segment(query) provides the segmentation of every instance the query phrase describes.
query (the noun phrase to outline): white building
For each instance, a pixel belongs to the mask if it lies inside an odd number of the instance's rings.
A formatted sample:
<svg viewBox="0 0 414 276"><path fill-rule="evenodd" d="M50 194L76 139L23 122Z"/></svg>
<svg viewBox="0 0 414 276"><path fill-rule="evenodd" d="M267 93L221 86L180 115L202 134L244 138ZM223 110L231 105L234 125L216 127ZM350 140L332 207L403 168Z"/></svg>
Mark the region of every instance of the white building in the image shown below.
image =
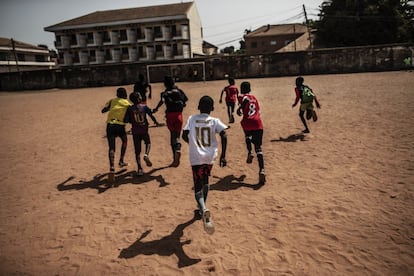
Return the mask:
<svg viewBox="0 0 414 276"><path fill-rule="evenodd" d="M48 47L41 47L22 42L7 38L0 37L0 72L10 72L27 71L36 70L49 69L55 66L55 62L50 60L50 53Z"/></svg>
<svg viewBox="0 0 414 276"><path fill-rule="evenodd" d="M191 58L195 55L203 54L202 49L203 38L200 18L194 2L114 10L98 11L60 23L45 28L46 31L54 32L56 38L55 45L59 55L59 65L68 66L144 61L169 60Z"/></svg>

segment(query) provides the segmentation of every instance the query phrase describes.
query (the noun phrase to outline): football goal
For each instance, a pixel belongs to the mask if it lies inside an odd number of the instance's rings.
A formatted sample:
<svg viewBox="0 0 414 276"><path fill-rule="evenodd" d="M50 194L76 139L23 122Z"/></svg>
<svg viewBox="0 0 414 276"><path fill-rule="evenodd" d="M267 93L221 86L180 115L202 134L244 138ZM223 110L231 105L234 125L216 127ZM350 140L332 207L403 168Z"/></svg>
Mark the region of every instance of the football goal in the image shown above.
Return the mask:
<svg viewBox="0 0 414 276"><path fill-rule="evenodd" d="M206 81L205 74L205 61L195 61L193 62L167 63L159 64L150 64L146 66L147 72L147 79L149 83L163 82L165 76L169 76L173 77L177 81Z"/></svg>

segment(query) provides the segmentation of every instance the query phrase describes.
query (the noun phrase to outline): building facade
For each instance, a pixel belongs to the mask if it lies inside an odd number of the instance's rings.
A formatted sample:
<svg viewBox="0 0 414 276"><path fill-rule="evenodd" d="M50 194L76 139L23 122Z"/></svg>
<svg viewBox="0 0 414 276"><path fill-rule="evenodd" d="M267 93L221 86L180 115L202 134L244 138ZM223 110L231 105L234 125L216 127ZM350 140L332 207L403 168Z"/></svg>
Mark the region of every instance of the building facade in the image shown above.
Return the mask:
<svg viewBox="0 0 414 276"><path fill-rule="evenodd" d="M0 38L0 73L5 72L14 72L23 71L40 70L53 68L55 66L55 62L50 60L50 52L47 47L43 47L37 46L7 38Z"/></svg>
<svg viewBox="0 0 414 276"><path fill-rule="evenodd" d="M117 63L127 62L169 60L191 58L195 55L203 54L202 47L203 39L201 21L196 6L194 2L115 10L99 11L54 25L44 29L55 34L55 44L59 57L59 65L66 66Z"/></svg>
<svg viewBox="0 0 414 276"><path fill-rule="evenodd" d="M244 35L246 49L246 53L251 55L280 52L297 51L301 51L309 49L311 45L310 35L307 26L302 24L285 24L281 25L265 25Z"/></svg>

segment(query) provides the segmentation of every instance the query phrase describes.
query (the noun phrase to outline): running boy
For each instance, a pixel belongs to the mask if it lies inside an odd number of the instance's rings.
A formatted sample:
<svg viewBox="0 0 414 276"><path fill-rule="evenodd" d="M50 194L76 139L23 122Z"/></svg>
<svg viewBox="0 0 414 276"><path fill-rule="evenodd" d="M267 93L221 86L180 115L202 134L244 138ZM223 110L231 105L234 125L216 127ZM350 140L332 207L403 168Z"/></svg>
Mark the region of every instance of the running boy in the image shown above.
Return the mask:
<svg viewBox="0 0 414 276"><path fill-rule="evenodd" d="M159 107L165 102L166 108L166 118L167 126L170 132L170 144L172 149L173 155L173 161L170 167L178 167L180 162L181 152L180 134L182 129L183 121L182 111L185 106L188 99L184 92L176 86L172 77L166 76L164 80L165 91L161 93L159 102L153 111L153 113L157 112Z"/></svg>
<svg viewBox="0 0 414 276"><path fill-rule="evenodd" d="M149 92L148 94L148 98L151 99L152 97L152 86L147 82L146 82L143 74L139 74L138 79L138 80L135 84L133 93L138 93L140 94L142 99L141 103L146 104L147 98L147 92ZM130 96L130 101L131 99L131 94Z"/></svg>
<svg viewBox="0 0 414 276"><path fill-rule="evenodd" d="M297 77L296 80L295 94L296 94L295 102L292 104L292 108L296 106L300 99L301 102L299 112L299 116L305 128L302 132L304 133L308 133L310 132L304 116L306 110L306 119L313 118L313 121L317 122L317 115L313 105L314 100L317 108L322 108L311 88L304 84L304 77Z"/></svg>
<svg viewBox="0 0 414 276"><path fill-rule="evenodd" d="M200 114L189 116L182 135L183 140L189 144L190 163L192 167L194 186L195 198L203 219L204 228L207 233L213 234L214 230L214 225L211 218L211 213L206 206L206 202L209 189L208 180L214 161L218 154L218 143L215 135L219 133L221 140L221 144L220 167L225 167L227 162L225 158L227 143L227 138L225 130L228 127L218 119L209 115L214 109L214 102L212 98L208 96L204 96L200 99L198 107Z"/></svg>
<svg viewBox="0 0 414 276"><path fill-rule="evenodd" d="M145 153L143 159L148 167L152 167L152 163L149 158L150 147L151 145L150 138L148 130L148 122L147 115L151 118L154 123L158 126L159 124L146 104L143 103L140 93L131 93L130 98L134 105L128 107L125 117L125 123L132 123L132 131L135 153L136 160L138 169L137 173L138 177L143 175L143 171L140 158L142 141L144 141L145 147Z"/></svg>
<svg viewBox="0 0 414 276"><path fill-rule="evenodd" d="M107 137L109 147L109 151L108 153L110 166L109 181L114 181L114 173L115 169L114 165L115 151L115 141L116 137L120 137L122 141L121 154L120 153L119 166L122 167L129 165L124 162L124 158L127 146L127 135L126 135L124 119L127 108L131 105L127 99L127 93L125 89L121 87L117 89L117 97L112 99L107 102L101 112L104 113L108 112L107 119L106 135Z"/></svg>
<svg viewBox="0 0 414 276"><path fill-rule="evenodd" d="M252 147L253 142L258 161L259 169L259 183L264 185L265 181L264 162L262 148L263 126L262 121L260 115L260 108L259 103L255 96L249 94L251 90L250 83L248 82L242 82L240 89L242 95L238 96L239 106L237 113L239 116L243 116L241 123L241 125L245 135L245 140L248 152L246 163L250 164L253 160Z"/></svg>
<svg viewBox="0 0 414 276"><path fill-rule="evenodd" d="M219 102L221 105L222 101L222 97L224 93L226 94L225 101L226 101L227 111L229 119L229 123L234 123L234 117L233 115L236 101L239 94L238 88L235 84L235 80L232 78L228 78L229 85L225 87L224 88L221 93Z"/></svg>

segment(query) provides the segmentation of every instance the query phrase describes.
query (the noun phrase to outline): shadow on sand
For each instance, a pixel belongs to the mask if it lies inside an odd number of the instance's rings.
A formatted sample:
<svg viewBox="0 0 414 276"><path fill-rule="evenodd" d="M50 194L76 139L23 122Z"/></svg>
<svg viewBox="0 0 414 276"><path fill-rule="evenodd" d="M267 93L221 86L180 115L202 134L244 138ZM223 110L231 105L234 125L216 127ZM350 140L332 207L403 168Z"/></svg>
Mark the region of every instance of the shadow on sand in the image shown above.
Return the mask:
<svg viewBox="0 0 414 276"><path fill-rule="evenodd" d="M119 258L126 258L124 259L132 258L138 255L151 255L156 254L162 256L170 256L174 254L178 257L178 267L180 268L193 265L201 261L201 259L194 259L189 257L183 250L183 246L191 243L191 240L181 241L180 239L183 235L184 229L193 223L197 220L197 215L195 210L193 218L183 223L178 225L172 233L158 240L148 241L142 241L145 237L149 235L152 230L148 230L143 233L136 241L127 248L122 249L119 255Z"/></svg>
<svg viewBox="0 0 414 276"><path fill-rule="evenodd" d="M220 179L215 183L210 185L210 190L226 191L233 190L237 189L241 187L245 187L250 188L254 190L257 190L264 186L264 183L251 184L245 183L243 182L246 177L246 175L241 175L240 177L236 177L233 175L229 175L222 178L220 178L216 176L212 176L212 178Z"/></svg>
<svg viewBox="0 0 414 276"><path fill-rule="evenodd" d="M281 137L278 138L280 139L273 139L269 141L273 142L292 142L303 141L307 141L306 136L304 133L300 133L296 134L293 134L285 138Z"/></svg>
<svg viewBox="0 0 414 276"><path fill-rule="evenodd" d="M56 186L59 191L74 190L80 190L89 188L96 189L98 193L102 193L109 189L113 187L115 188L125 184L141 184L155 180L159 182L159 186L162 187L169 185L169 183L165 181L162 175L153 176L154 173L168 167L162 167L158 168L155 168L141 176L137 176L135 171L130 171L128 172L125 168L115 173L115 181L111 183L108 180L108 173L95 175L92 179L88 181L80 180L76 183L69 183L76 177L72 176Z"/></svg>

